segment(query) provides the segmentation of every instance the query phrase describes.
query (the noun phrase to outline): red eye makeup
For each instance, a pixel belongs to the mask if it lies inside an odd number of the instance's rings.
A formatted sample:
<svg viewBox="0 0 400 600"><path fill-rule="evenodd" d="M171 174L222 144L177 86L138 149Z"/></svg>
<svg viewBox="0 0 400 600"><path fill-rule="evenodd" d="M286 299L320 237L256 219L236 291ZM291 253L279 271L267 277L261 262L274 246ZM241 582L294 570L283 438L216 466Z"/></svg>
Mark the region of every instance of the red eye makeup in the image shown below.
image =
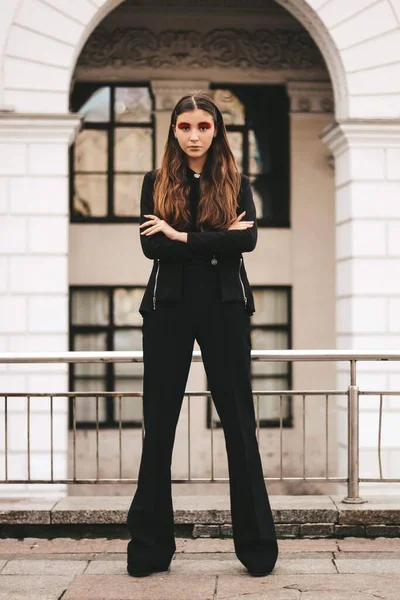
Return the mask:
<svg viewBox="0 0 400 600"><path fill-rule="evenodd" d="M203 122L199 123L199 128L208 129L210 129L212 126L213 125L209 122ZM190 130L190 125L189 123L181 122L176 126L180 129L184 129L189 128Z"/></svg>

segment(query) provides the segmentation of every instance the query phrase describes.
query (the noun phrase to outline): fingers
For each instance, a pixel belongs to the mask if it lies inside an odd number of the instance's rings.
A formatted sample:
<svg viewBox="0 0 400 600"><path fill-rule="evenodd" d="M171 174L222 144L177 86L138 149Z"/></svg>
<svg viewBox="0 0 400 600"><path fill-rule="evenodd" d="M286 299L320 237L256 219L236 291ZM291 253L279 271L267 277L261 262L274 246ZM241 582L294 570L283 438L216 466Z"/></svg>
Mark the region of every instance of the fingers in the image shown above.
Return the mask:
<svg viewBox="0 0 400 600"><path fill-rule="evenodd" d="M153 225L146 230L141 232L141 235L145 234L146 235L150 235L162 230L162 224L158 223L155 225Z"/></svg>

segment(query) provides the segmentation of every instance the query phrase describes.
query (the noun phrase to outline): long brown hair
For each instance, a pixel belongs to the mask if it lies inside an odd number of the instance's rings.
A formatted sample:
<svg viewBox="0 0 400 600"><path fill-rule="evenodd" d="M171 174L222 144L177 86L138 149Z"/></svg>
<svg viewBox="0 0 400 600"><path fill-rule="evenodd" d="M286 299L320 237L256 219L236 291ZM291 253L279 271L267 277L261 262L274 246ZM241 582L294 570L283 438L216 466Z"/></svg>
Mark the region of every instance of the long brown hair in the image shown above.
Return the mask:
<svg viewBox="0 0 400 600"><path fill-rule="evenodd" d="M180 114L197 109L201 109L209 113L213 118L216 131L216 135L208 151L200 182L200 197L197 213L197 224L200 230L211 229L227 229L237 215L238 196L240 188L240 174L234 157L230 148L222 115L219 109L209 96L203 92L196 92L180 99L171 114L171 123L161 166L156 177L154 189L154 212L171 225L184 230L190 222L190 215L188 203L190 185L187 180L186 169L188 164L187 156L183 151L174 135L173 129Z"/></svg>

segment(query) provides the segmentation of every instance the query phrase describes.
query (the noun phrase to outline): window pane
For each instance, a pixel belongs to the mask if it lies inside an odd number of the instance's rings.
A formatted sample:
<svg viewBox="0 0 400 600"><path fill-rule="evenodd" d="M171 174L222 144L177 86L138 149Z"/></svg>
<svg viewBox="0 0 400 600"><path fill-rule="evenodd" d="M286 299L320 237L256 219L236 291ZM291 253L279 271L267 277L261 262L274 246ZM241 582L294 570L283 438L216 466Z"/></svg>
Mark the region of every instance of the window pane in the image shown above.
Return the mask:
<svg viewBox="0 0 400 600"><path fill-rule="evenodd" d="M110 111L110 89L107 87L103 87L94 92L94 93L86 103L79 109L79 113L83 113L85 122L104 122L109 121Z"/></svg>
<svg viewBox="0 0 400 600"><path fill-rule="evenodd" d="M276 331L270 331L257 328L253 328L251 332L252 350L281 350L288 349L288 335L286 332ZM288 363L282 362L252 361L252 374L286 374L288 370Z"/></svg>
<svg viewBox="0 0 400 600"><path fill-rule="evenodd" d="M109 312L108 293L104 291L90 290L83 290L81 291L73 291L72 296L72 323L75 325L108 325L110 318Z"/></svg>
<svg viewBox="0 0 400 600"><path fill-rule="evenodd" d="M76 397L76 421L85 421L96 422L96 401L95 396L89 396L85 397ZM105 388L105 383L103 379L91 380L81 380L77 378L75 381L75 385L76 391L87 392L102 392ZM98 414L99 422L103 422L106 421L106 399L102 396L99 395L98 406Z"/></svg>
<svg viewBox="0 0 400 600"><path fill-rule="evenodd" d="M238 132L234 132L228 131L227 135L229 142L230 147L238 166L239 171L243 171L243 140L242 133Z"/></svg>
<svg viewBox="0 0 400 600"><path fill-rule="evenodd" d="M288 295L286 291L272 290L261 290L255 289L253 292L256 310L252 317L252 325L260 324L267 325L277 324L284 325L288 323L289 316L288 313Z"/></svg>
<svg viewBox="0 0 400 600"><path fill-rule="evenodd" d="M264 207L263 205L263 201L262 197L256 188L252 185L251 188L252 188L253 198L255 206L256 212L256 218L259 219L266 215L263 214ZM255 179L255 177L250 177L250 182L252 183Z"/></svg>
<svg viewBox="0 0 400 600"><path fill-rule="evenodd" d="M136 289L130 289L118 288L114 290L114 322L116 326L127 325L142 325L142 317L138 311L143 296L144 290L140 288ZM136 349L142 349L141 348L134 348Z"/></svg>
<svg viewBox="0 0 400 600"><path fill-rule="evenodd" d="M107 350L107 338L105 333L82 333L74 335L74 351L103 351ZM104 363L77 363L75 366L75 376L101 376L105 374L106 366Z"/></svg>
<svg viewBox="0 0 400 600"><path fill-rule="evenodd" d="M107 175L76 175L74 180L75 184L74 197L74 214L84 217L102 217L107 215Z"/></svg>
<svg viewBox="0 0 400 600"><path fill-rule="evenodd" d="M115 93L115 120L122 122L149 122L151 119L152 104L149 88L131 87L128 88L116 88Z"/></svg>
<svg viewBox="0 0 400 600"><path fill-rule="evenodd" d="M261 172L262 166L261 158L256 137L253 130L249 130L249 138L248 136L249 144L249 173L253 174L257 174Z"/></svg>
<svg viewBox="0 0 400 600"><path fill-rule="evenodd" d="M107 172L107 132L88 129L84 129L77 136L74 149L75 163L75 171L86 171Z"/></svg>
<svg viewBox="0 0 400 600"><path fill-rule="evenodd" d="M241 125L245 123L245 111L244 106L237 96L227 89L219 89L214 91L213 99L222 113L226 125L233 124Z"/></svg>
<svg viewBox="0 0 400 600"><path fill-rule="evenodd" d="M153 150L152 133L152 129L148 128L117 128L115 131L115 171L134 171L145 172L152 169L152 154Z"/></svg>
<svg viewBox="0 0 400 600"><path fill-rule="evenodd" d="M125 351L142 350L142 329L136 329L134 330L117 330L114 334L114 349L117 351ZM135 376L142 377L143 371L143 363L115 363L114 367L116 376L125 375L129 377Z"/></svg>
<svg viewBox="0 0 400 600"><path fill-rule="evenodd" d="M141 191L143 180L143 175L130 175L120 174L114 176L114 210L116 215L121 216L140 216L140 205Z"/></svg>
<svg viewBox="0 0 400 600"><path fill-rule="evenodd" d="M143 417L143 410L142 397L128 397L130 396L121 398L121 421L142 421ZM125 392L138 392L142 393L142 389L143 387L141 379L116 379L115 384L116 391ZM114 417L116 421L119 421L119 397L114 397Z"/></svg>
<svg viewBox="0 0 400 600"><path fill-rule="evenodd" d="M280 397L277 395L267 396L259 395L260 401L259 415L260 419L280 419ZM253 390L263 391L274 390L282 390L287 389L288 384L286 379L270 379L256 377L258 378L253 378L253 385L252 383ZM282 419L289 417L289 398L284 396L282 398ZM256 396L254 396L255 402L256 416L257 412Z"/></svg>

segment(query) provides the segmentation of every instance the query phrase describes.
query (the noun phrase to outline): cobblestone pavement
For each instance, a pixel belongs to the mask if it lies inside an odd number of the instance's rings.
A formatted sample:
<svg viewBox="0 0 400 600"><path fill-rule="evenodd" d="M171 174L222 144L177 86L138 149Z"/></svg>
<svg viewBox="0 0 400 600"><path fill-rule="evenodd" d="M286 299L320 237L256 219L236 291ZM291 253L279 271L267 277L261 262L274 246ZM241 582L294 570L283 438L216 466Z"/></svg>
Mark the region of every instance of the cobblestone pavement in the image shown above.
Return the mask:
<svg viewBox="0 0 400 600"><path fill-rule="evenodd" d="M341 540L327 539L279 540L280 555L272 575L256 578L251 577L235 556L232 539L177 539L177 551L168 573L159 573L143 578L131 578L126 571L126 540L88 539L74 540L65 538L50 540L27 538L23 540L0 539L0 600L223 600L400 600L400 538L365 539L349 538Z"/></svg>

